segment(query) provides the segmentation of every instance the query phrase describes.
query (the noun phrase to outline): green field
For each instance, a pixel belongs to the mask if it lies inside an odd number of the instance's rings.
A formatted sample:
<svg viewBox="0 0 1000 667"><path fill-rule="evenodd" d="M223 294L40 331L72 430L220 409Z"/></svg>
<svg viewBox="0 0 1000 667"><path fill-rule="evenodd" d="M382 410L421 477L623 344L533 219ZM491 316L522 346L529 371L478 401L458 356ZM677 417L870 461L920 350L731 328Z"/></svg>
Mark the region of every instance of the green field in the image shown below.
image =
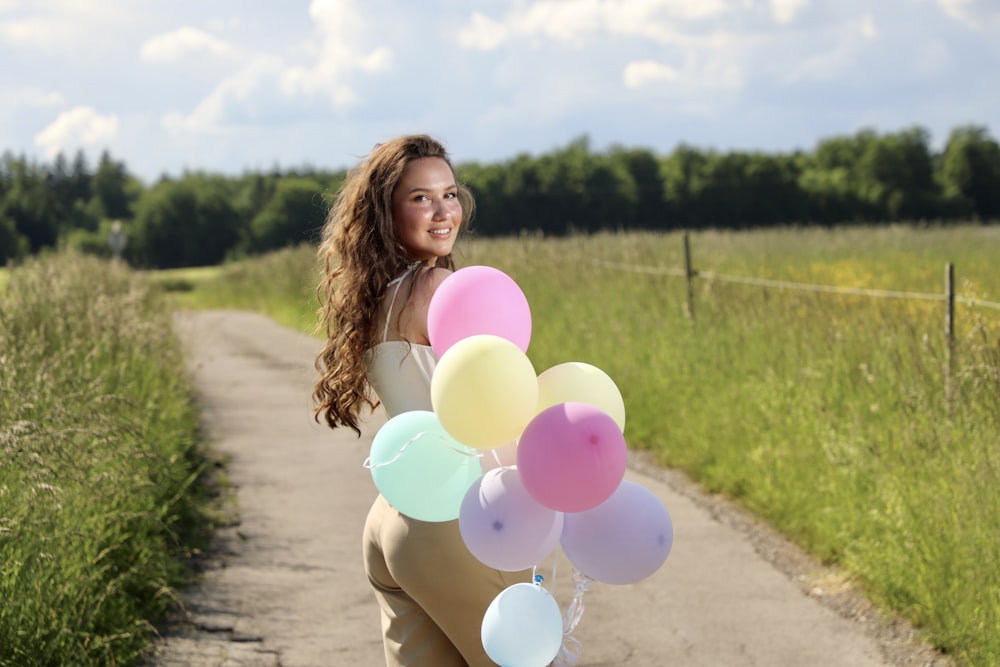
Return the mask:
<svg viewBox="0 0 1000 667"><path fill-rule="evenodd" d="M652 452L665 465L682 469L710 491L725 494L758 514L823 561L841 568L848 580L886 608L910 618L930 641L970 665L1000 665L1000 567L996 563L1000 504L1000 309L957 305L956 338L951 351L944 336L944 302L775 289L702 278L693 282L694 321L686 317L686 281L667 272L683 266L683 243L680 234L607 234L553 239L530 236L500 240L466 239L458 258L461 265L484 264L503 269L521 285L532 309L533 333L528 355L538 372L563 361L582 361L600 367L616 381L626 401L628 445ZM959 296L1000 302L1000 273L996 269L1000 226L968 226L945 228L894 227L697 233L690 236L694 268L702 272L856 288L943 294L946 262L954 262ZM315 270L311 248L299 248L227 267L179 295L187 307L251 307L311 333L313 328ZM626 265L640 271L601 268Z"/></svg>

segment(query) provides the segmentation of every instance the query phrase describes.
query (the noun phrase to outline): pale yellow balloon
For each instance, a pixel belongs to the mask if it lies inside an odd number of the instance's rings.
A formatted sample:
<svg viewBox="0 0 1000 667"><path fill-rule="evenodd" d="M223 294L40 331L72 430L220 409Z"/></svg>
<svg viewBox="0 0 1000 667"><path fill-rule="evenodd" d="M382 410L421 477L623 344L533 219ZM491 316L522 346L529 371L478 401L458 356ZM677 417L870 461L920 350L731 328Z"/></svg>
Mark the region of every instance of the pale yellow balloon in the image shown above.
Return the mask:
<svg viewBox="0 0 1000 667"><path fill-rule="evenodd" d="M484 334L466 337L453 344L441 357L432 375L431 384L432 406L443 428L459 442L478 449L493 449L516 439L536 413L538 397L538 383L534 368L524 352L515 343L497 336Z"/></svg>
<svg viewBox="0 0 1000 667"><path fill-rule="evenodd" d="M600 409L611 417L623 432L625 427L625 407L623 398L617 386L610 376L602 370L592 365L581 362L567 362L549 368L538 376L539 398L536 414L547 408L561 403L574 402L586 403Z"/></svg>

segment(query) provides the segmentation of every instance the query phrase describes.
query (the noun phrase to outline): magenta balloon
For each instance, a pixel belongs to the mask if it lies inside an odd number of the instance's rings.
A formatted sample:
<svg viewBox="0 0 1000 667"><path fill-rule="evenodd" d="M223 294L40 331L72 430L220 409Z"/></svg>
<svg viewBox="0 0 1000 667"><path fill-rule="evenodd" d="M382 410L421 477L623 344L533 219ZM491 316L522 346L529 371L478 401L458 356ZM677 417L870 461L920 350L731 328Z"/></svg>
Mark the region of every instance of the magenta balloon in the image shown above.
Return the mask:
<svg viewBox="0 0 1000 667"><path fill-rule="evenodd" d="M459 526L462 537L470 552L483 563L498 570L514 572L535 566L551 554L558 544L563 525L563 514L550 509L537 502L525 491L516 468L497 468L486 472L466 493L459 509Z"/></svg>
<svg viewBox="0 0 1000 667"><path fill-rule="evenodd" d="M488 266L470 266L459 269L443 280L434 293L428 308L428 335L432 348L439 359L457 341L473 335L488 334L507 339L526 353L532 330L530 307L525 296L515 281L502 271Z"/></svg>
<svg viewBox="0 0 1000 667"><path fill-rule="evenodd" d="M673 528L670 515L657 496L640 484L624 479L620 486L610 498L594 508L578 513L566 514L560 543L569 561L582 573L599 582L616 585L635 583L650 576L662 566L671 551L673 540Z"/></svg>
<svg viewBox="0 0 1000 667"><path fill-rule="evenodd" d="M579 402L566 402L549 407L538 414L527 424L518 442L517 465L525 489L540 503L554 510L565 512L578 512L592 508L609 498L623 480L627 462L627 447L623 434L613 418L595 406Z"/></svg>

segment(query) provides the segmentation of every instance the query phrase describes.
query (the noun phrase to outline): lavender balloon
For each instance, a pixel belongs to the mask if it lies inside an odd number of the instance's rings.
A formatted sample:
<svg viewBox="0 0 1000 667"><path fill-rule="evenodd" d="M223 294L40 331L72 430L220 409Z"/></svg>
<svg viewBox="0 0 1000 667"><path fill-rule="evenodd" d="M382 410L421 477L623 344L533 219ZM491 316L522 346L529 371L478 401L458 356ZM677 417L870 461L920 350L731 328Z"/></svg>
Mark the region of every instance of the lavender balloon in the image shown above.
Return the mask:
<svg viewBox="0 0 1000 667"><path fill-rule="evenodd" d="M673 544L673 528L670 515L657 496L640 484L625 479L608 500L587 511L565 514L561 545L568 559L582 573L599 582L618 585L635 583L650 576L660 568L668 556Z"/></svg>
<svg viewBox="0 0 1000 667"><path fill-rule="evenodd" d="M512 572L529 568L544 560L557 547L563 524L563 515L536 502L524 488L516 468L507 467L490 470L471 486L464 496L459 512L459 528L463 539L470 552L484 564L499 570Z"/></svg>

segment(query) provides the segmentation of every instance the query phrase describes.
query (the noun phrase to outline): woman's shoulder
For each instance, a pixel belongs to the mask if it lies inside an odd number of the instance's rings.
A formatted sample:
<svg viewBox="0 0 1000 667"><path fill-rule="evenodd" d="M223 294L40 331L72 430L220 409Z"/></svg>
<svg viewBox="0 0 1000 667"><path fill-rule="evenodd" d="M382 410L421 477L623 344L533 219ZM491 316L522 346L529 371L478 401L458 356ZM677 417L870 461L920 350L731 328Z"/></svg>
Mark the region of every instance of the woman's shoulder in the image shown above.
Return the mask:
<svg viewBox="0 0 1000 667"><path fill-rule="evenodd" d="M414 294L422 300L429 301L431 297L445 279L452 274L452 270L442 267L426 267L421 269L417 276L414 287Z"/></svg>

